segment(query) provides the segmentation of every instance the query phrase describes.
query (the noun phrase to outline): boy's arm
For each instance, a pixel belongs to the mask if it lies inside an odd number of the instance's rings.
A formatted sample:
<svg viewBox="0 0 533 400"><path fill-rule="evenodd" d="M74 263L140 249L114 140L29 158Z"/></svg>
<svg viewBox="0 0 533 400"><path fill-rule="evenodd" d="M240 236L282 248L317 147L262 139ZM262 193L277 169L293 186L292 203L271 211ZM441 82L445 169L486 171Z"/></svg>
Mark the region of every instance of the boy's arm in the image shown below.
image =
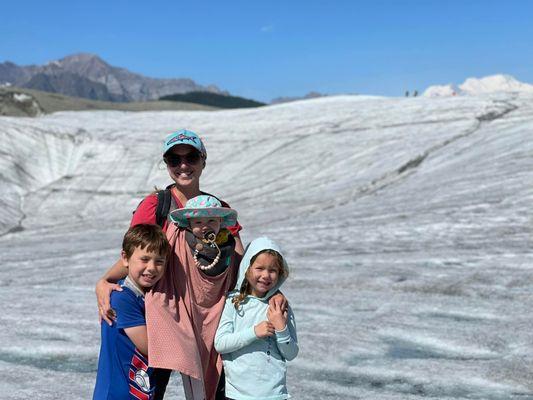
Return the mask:
<svg viewBox="0 0 533 400"><path fill-rule="evenodd" d="M95 290L96 294L100 320L105 320L110 326L115 317L115 313L110 306L110 295L113 290L121 291L123 289L115 282L127 276L128 271L120 258L104 275L97 283Z"/></svg>
<svg viewBox="0 0 533 400"><path fill-rule="evenodd" d="M146 322L144 313L145 313L142 301L128 289L124 289L121 293L115 292L111 298L111 306L117 311L116 326L117 329L122 329L140 352L144 355L148 355L148 346Z"/></svg>
<svg viewBox="0 0 533 400"><path fill-rule="evenodd" d="M148 357L148 349L147 330L146 325L140 325L142 326L137 326L123 329L126 334L134 344L137 349L145 356Z"/></svg>
<svg viewBox="0 0 533 400"><path fill-rule="evenodd" d="M248 345L257 340L255 332L254 326L245 329L234 333L234 315L236 311L234 306L231 302L231 299L228 299L225 304L224 308L215 337L214 345L217 352L221 354L230 353L238 350Z"/></svg>
<svg viewBox="0 0 533 400"><path fill-rule="evenodd" d="M298 354L299 350L296 332L296 325L294 315L291 308L289 306L288 311L287 323L284 330L280 331L276 331L276 340L278 348L285 359L289 361L293 360Z"/></svg>

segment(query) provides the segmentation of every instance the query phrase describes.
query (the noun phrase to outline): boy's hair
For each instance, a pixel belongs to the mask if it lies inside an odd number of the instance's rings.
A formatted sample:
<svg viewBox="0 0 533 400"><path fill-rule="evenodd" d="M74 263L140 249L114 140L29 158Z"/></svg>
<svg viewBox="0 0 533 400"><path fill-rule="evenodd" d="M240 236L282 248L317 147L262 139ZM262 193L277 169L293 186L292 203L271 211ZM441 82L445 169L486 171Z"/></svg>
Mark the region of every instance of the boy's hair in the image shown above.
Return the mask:
<svg viewBox="0 0 533 400"><path fill-rule="evenodd" d="M270 249L266 249L261 251L256 254L251 258L250 263L246 272L246 275L248 274L248 269L252 266L259 255L263 254L267 254L271 255L275 257L278 270L278 280L282 277L286 279L288 276L288 271L284 267L283 258L280 253L274 250ZM233 299L232 301L234 305L237 310L239 309L241 303L245 300L247 296L251 294L251 286L248 281L247 276L245 278L241 285L239 292Z"/></svg>
<svg viewBox="0 0 533 400"><path fill-rule="evenodd" d="M149 224L140 224L129 228L124 237L122 245L122 249L129 260L136 248L147 249L147 251L155 253L165 257L167 256L170 250L170 246L168 241L160 226Z"/></svg>

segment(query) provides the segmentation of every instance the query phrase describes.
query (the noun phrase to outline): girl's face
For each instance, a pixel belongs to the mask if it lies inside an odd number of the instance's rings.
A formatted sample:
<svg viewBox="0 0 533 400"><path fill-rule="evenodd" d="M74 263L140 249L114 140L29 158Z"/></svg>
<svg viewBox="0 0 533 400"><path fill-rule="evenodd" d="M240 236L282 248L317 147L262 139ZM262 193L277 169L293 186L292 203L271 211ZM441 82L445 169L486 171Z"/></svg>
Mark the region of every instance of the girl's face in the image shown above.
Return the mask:
<svg viewBox="0 0 533 400"><path fill-rule="evenodd" d="M251 294L256 297L264 297L270 289L276 285L279 277L279 272L278 261L276 257L267 253L261 253L255 260L253 264L248 269L246 275L248 281L251 287Z"/></svg>

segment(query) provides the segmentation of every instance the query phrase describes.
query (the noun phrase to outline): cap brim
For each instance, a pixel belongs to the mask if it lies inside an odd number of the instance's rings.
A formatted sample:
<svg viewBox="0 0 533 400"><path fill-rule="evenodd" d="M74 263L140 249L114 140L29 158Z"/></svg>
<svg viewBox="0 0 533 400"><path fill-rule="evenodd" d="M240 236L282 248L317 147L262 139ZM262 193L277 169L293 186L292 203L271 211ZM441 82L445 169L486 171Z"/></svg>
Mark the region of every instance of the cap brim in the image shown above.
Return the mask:
<svg viewBox="0 0 533 400"><path fill-rule="evenodd" d="M237 221L237 211L224 207L212 207L208 208L183 208L174 210L170 214L170 220L181 227L186 227L189 225L188 218L215 217L222 218L222 226L226 227L235 225Z"/></svg>

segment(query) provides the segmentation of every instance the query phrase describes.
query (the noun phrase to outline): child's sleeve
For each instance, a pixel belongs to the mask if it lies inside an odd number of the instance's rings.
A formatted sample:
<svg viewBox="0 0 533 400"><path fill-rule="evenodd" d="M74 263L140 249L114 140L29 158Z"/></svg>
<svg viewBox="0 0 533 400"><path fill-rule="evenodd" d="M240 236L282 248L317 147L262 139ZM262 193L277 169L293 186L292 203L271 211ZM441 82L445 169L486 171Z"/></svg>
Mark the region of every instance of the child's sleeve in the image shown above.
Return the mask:
<svg viewBox="0 0 533 400"><path fill-rule="evenodd" d="M257 338L255 334L254 325L243 330L236 332L234 330L234 321L236 310L229 297L226 301L225 305L219 324L215 337L214 347L221 354L230 353L238 350L254 342Z"/></svg>
<svg viewBox="0 0 533 400"><path fill-rule="evenodd" d="M117 315L116 322L117 328L122 329L138 326L146 325L146 322L143 308L134 294L125 289L121 292L116 291L112 292L111 303L112 308L114 309Z"/></svg>
<svg viewBox="0 0 533 400"><path fill-rule="evenodd" d="M287 322L285 329L281 331L276 331L276 339L278 348L280 352L286 360L290 361L294 359L297 355L299 351L296 330L296 325L294 315L289 305L288 311L288 315Z"/></svg>

